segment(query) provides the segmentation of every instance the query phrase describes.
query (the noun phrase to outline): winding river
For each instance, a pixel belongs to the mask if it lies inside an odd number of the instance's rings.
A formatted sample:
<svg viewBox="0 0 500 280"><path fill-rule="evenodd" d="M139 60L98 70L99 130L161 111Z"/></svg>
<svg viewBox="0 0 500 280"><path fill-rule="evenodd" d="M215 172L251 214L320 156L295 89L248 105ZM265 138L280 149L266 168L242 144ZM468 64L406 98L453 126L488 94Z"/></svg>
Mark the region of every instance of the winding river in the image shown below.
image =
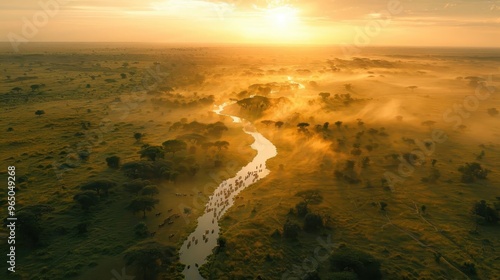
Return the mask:
<svg viewBox="0 0 500 280"><path fill-rule="evenodd" d="M251 123L238 117L221 113L225 107L235 103L232 102L217 106L214 112L220 115L231 117L234 123L242 123L244 132L252 136L255 140L251 147L258 152L254 159L240 170L234 177L224 181L218 186L210 197L206 205L204 214L197 221L197 227L184 242L180 250L180 262L186 265L183 273L186 280L196 280L205 279L199 274L198 267L206 262L207 257L211 255L213 250L217 245L217 240L220 228L218 222L229 208L233 206L235 197L244 189L261 179L267 176L270 172L266 167L266 161L271 158L275 157L277 153L276 147L267 139L264 136L257 132Z"/></svg>

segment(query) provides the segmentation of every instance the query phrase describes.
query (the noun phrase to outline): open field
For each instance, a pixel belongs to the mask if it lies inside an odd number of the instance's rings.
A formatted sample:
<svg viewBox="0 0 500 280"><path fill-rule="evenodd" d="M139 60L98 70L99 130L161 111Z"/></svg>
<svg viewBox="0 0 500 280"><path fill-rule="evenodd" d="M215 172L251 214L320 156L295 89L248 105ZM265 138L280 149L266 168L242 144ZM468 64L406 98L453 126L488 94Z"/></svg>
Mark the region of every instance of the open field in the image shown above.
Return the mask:
<svg viewBox="0 0 500 280"><path fill-rule="evenodd" d="M230 178L255 157L251 137L242 130L244 126L214 112L214 106L233 101L223 112L247 120L276 147L278 154L266 163L271 174L243 190L220 222L221 239L217 248L200 270L205 279L369 279L350 266L342 273L335 268L335 254L346 249L362 251L380 263L381 279L500 279L500 226L497 219L500 206L500 74L500 50L492 49L366 48L359 57L344 57L336 47L194 47L135 44L27 44L20 54L11 53L5 45L0 50L0 128L5 136L0 139L1 179L7 182L7 166L16 166L16 214L23 218L17 233L16 273L0 275L4 279L111 279L124 268L139 279L182 279L183 266L178 260L178 249L193 230L212 192L225 179ZM7 217L7 191L0 193L1 217ZM8 231L3 227L1 251L7 252ZM490 210L475 205L484 199ZM112 156L119 157L119 164L109 163ZM134 207L139 200L148 202Z"/></svg>

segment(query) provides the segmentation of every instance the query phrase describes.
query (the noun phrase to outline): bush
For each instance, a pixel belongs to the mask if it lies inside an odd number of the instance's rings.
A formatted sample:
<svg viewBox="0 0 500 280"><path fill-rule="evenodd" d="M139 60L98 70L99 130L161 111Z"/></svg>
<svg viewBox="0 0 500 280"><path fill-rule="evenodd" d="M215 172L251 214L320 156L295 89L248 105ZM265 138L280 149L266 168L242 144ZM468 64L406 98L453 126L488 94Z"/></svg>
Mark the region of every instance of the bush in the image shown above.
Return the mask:
<svg viewBox="0 0 500 280"><path fill-rule="evenodd" d="M304 230L307 231L314 231L322 227L323 227L323 221L320 215L312 213L308 213L305 217L304 222Z"/></svg>
<svg viewBox="0 0 500 280"><path fill-rule="evenodd" d="M308 212L308 205L307 203L303 201L304 202L299 202L295 207L297 211L297 215L300 217L305 217Z"/></svg>
<svg viewBox="0 0 500 280"><path fill-rule="evenodd" d="M74 200L79 203L84 211L89 211L90 207L98 204L98 196L97 192L90 190L77 194L73 197Z"/></svg>
<svg viewBox="0 0 500 280"><path fill-rule="evenodd" d="M375 280L382 279L380 268L380 262L373 257L369 254L364 252L345 247L339 249L333 253L331 257L329 258L330 262L330 267L332 271L336 272L340 272L351 271L357 275L358 279L363 280Z"/></svg>
<svg viewBox="0 0 500 280"><path fill-rule="evenodd" d="M353 272L347 271L344 271L340 272L335 272L330 274L328 279L343 280L358 280L358 279L357 275Z"/></svg>
<svg viewBox="0 0 500 280"><path fill-rule="evenodd" d="M476 271L475 264L469 261L466 262L465 261L461 267L460 266L461 271L465 273L466 275L473 276L477 274Z"/></svg>
<svg viewBox="0 0 500 280"><path fill-rule="evenodd" d="M135 235L138 237L143 238L147 237L149 234L149 232L147 226L144 222L140 222L142 223L138 223L134 228Z"/></svg>
<svg viewBox="0 0 500 280"><path fill-rule="evenodd" d="M483 169L479 163L475 162L471 163L467 163L464 165L459 167L458 171L462 173L462 176L461 181L464 183L472 183L477 179L486 179L488 174L490 171L486 169Z"/></svg>
<svg viewBox="0 0 500 280"><path fill-rule="evenodd" d="M97 181L92 181L84 184L80 186L81 191L82 190L90 190L94 191L98 194L96 195L101 195L101 190L103 193L103 195L107 196L109 192L109 189L115 187L116 183L112 181L108 180L95 180Z"/></svg>
<svg viewBox="0 0 500 280"><path fill-rule="evenodd" d="M497 210L491 207L487 204L485 200L480 200L482 201L474 203L473 212L474 214L484 218L486 223L492 224L497 223L500 219L499 215Z"/></svg>
<svg viewBox="0 0 500 280"><path fill-rule="evenodd" d="M145 186L149 185L150 182L149 181L145 181L138 179L127 183L123 184L124 189L129 192L137 195Z"/></svg>
<svg viewBox="0 0 500 280"><path fill-rule="evenodd" d="M221 249L226 247L227 241L224 237L220 237L218 238L217 239L217 244L219 247L219 249Z"/></svg>
<svg viewBox="0 0 500 280"><path fill-rule="evenodd" d="M283 230L283 235L285 238L292 239L296 239L298 236L300 230L300 226L299 225L288 220L287 220L284 225Z"/></svg>
<svg viewBox="0 0 500 280"><path fill-rule="evenodd" d="M106 160L108 167L113 168L119 168L120 164L120 157L116 156L110 156L112 157L107 157Z"/></svg>

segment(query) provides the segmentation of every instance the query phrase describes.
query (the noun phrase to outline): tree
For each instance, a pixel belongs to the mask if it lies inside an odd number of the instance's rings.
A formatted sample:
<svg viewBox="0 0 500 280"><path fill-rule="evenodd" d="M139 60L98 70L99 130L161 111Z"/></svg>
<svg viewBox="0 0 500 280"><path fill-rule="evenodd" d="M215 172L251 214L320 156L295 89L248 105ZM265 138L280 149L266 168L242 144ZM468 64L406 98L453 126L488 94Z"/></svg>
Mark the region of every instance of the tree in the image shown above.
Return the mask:
<svg viewBox="0 0 500 280"><path fill-rule="evenodd" d="M337 127L337 129L340 129L343 123L342 121L339 121L335 122L335 124Z"/></svg>
<svg viewBox="0 0 500 280"><path fill-rule="evenodd" d="M331 94L328 92L323 92L319 93L319 96L324 100L325 100L330 97Z"/></svg>
<svg viewBox="0 0 500 280"><path fill-rule="evenodd" d="M472 183L477 179L486 179L488 174L490 171L487 169L483 169L479 163L475 162L471 163L467 163L464 165L459 167L458 171L462 173L461 181L464 183Z"/></svg>
<svg viewBox="0 0 500 280"><path fill-rule="evenodd" d="M135 134L134 132L134 137L136 140L137 141L141 140L144 135L142 133L136 132Z"/></svg>
<svg viewBox="0 0 500 280"><path fill-rule="evenodd" d="M381 266L379 261L369 254L364 252L345 247L337 249L329 258L330 264L330 269L335 272L350 271L354 272L359 280L377 280L382 279L382 275L380 269Z"/></svg>
<svg viewBox="0 0 500 280"><path fill-rule="evenodd" d="M40 116L46 113L45 112L44 110L37 110L35 113L35 115Z"/></svg>
<svg viewBox="0 0 500 280"><path fill-rule="evenodd" d="M123 184L124 189L131 193L136 194L138 194L143 188L149 184L149 181L143 181L139 179Z"/></svg>
<svg viewBox="0 0 500 280"><path fill-rule="evenodd" d="M36 246L39 242L42 229L40 222L40 217L33 212L28 210L20 210L15 214L18 220L19 234L23 240L30 242Z"/></svg>
<svg viewBox="0 0 500 280"><path fill-rule="evenodd" d="M222 237L218 237L217 240L217 244L219 247L219 249L222 249L226 247L227 242L226 238L225 238L221 236Z"/></svg>
<svg viewBox="0 0 500 280"><path fill-rule="evenodd" d="M108 167L113 168L119 168L120 164L120 157L116 156L110 156L112 157L107 157L106 160Z"/></svg>
<svg viewBox="0 0 500 280"><path fill-rule="evenodd" d="M17 93L18 93L23 89L19 87L15 87L11 90Z"/></svg>
<svg viewBox="0 0 500 280"><path fill-rule="evenodd" d="M156 159L165 157L164 156L164 151L162 147L160 146L149 146L145 147L139 152L141 156L141 158L147 158L152 161L156 161Z"/></svg>
<svg viewBox="0 0 500 280"><path fill-rule="evenodd" d="M304 217L309 212L308 208L308 204L306 202L302 201L302 202L297 203L295 207L297 211L297 215L300 217Z"/></svg>
<svg viewBox="0 0 500 280"><path fill-rule="evenodd" d="M279 129L280 128L284 125L284 122L280 121L278 121L275 123L275 127Z"/></svg>
<svg viewBox="0 0 500 280"><path fill-rule="evenodd" d="M120 75L122 79L126 79L127 77L128 76L124 73L121 73Z"/></svg>
<svg viewBox="0 0 500 280"><path fill-rule="evenodd" d="M149 235L149 231L146 224L143 222L139 222L134 228L135 235L141 238L144 238L148 236Z"/></svg>
<svg viewBox="0 0 500 280"><path fill-rule="evenodd" d="M499 114L499 111L495 108L489 108L488 110L488 114L493 117Z"/></svg>
<svg viewBox="0 0 500 280"><path fill-rule="evenodd" d="M137 272L142 273L142 279L156 279L160 270L161 266L170 264L174 261L176 253L176 248L169 246L165 246L159 243L152 241L141 243L128 249L124 253L124 258L127 265L135 266Z"/></svg>
<svg viewBox="0 0 500 280"><path fill-rule="evenodd" d="M348 83L349 84L344 84L344 88L348 91L352 91L352 84Z"/></svg>
<svg viewBox="0 0 500 280"><path fill-rule="evenodd" d="M206 143L202 143L201 148L206 151L210 148L214 146L214 143L210 142L204 142Z"/></svg>
<svg viewBox="0 0 500 280"><path fill-rule="evenodd" d="M489 224L493 224L498 222L500 219L499 215L497 210L488 205L485 200L481 200L480 202L476 202L474 205L473 210L473 214L474 214L483 218L484 218L485 222Z"/></svg>
<svg viewBox="0 0 500 280"><path fill-rule="evenodd" d="M286 238L291 239L295 239L297 238L300 231L300 227L299 225L288 220L287 220L284 225L283 228L283 236Z"/></svg>
<svg viewBox="0 0 500 280"><path fill-rule="evenodd" d="M408 86L407 88L411 89L412 92L419 87L417 86Z"/></svg>
<svg viewBox="0 0 500 280"><path fill-rule="evenodd" d="M98 195L102 194L99 192L103 191L105 196L107 196L110 188L115 187L116 183L112 181L108 180L95 180L97 181L92 181L83 185L79 186L81 190L90 190L95 191Z"/></svg>
<svg viewBox="0 0 500 280"><path fill-rule="evenodd" d="M275 122L271 120L264 120L260 122L267 126L274 124L275 124Z"/></svg>
<svg viewBox="0 0 500 280"><path fill-rule="evenodd" d="M385 210L388 205L386 202L380 202L380 208L382 211L386 211Z"/></svg>
<svg viewBox="0 0 500 280"><path fill-rule="evenodd" d="M185 134L178 137L176 139L185 141L184 140L196 145L201 145L207 141L207 138L204 136L196 133L193 133L189 134Z"/></svg>
<svg viewBox="0 0 500 280"><path fill-rule="evenodd" d="M25 241L29 242L34 245L38 245L43 229L41 223L41 219L43 215L51 212L55 209L53 207L45 204L37 204L24 207L19 209L16 214L17 220L16 224L19 231L18 233L21 238ZM4 224L6 221L4 219Z"/></svg>
<svg viewBox="0 0 500 280"><path fill-rule="evenodd" d="M142 212L143 212L143 218L147 217L146 216L146 211L152 211L155 207L155 205L159 203L159 200L148 196L139 196L134 199L127 207L127 209L132 211L133 213Z"/></svg>
<svg viewBox="0 0 500 280"><path fill-rule="evenodd" d="M39 90L40 86L41 85L35 84L33 85L30 86L30 87L32 91L33 92L37 90Z"/></svg>
<svg viewBox="0 0 500 280"><path fill-rule="evenodd" d="M148 185L141 190L141 194L147 196L153 196L159 194L159 191L156 185Z"/></svg>
<svg viewBox="0 0 500 280"><path fill-rule="evenodd" d="M303 132L307 131L307 127L309 126L309 123L302 122L304 123L300 123L296 126L299 128L299 131Z"/></svg>
<svg viewBox="0 0 500 280"><path fill-rule="evenodd" d="M329 126L329 122L325 122L323 125L323 129L326 130L328 130Z"/></svg>
<svg viewBox="0 0 500 280"><path fill-rule="evenodd" d="M220 122L215 122L217 123L210 124L206 127L206 131L208 135L210 135L216 138L220 138L221 137L223 132L228 130L227 126L224 123Z"/></svg>
<svg viewBox="0 0 500 280"><path fill-rule="evenodd" d="M223 148L227 150L229 146L229 142L225 141L216 141L214 144L214 146L218 148L218 149L220 152Z"/></svg>
<svg viewBox="0 0 500 280"><path fill-rule="evenodd" d="M322 227L323 227L323 221L320 215L312 213L308 213L305 217L304 222L304 230L307 231L314 231Z"/></svg>
<svg viewBox="0 0 500 280"><path fill-rule="evenodd" d="M168 140L162 143L162 145L164 149L165 152L174 154L179 151L182 151L187 149L187 145L184 141L175 139L176 140Z"/></svg>
<svg viewBox="0 0 500 280"><path fill-rule="evenodd" d="M98 203L98 196L97 192L93 191L84 191L74 196L73 199L74 200L79 203L84 211L88 212L91 206L97 205Z"/></svg>

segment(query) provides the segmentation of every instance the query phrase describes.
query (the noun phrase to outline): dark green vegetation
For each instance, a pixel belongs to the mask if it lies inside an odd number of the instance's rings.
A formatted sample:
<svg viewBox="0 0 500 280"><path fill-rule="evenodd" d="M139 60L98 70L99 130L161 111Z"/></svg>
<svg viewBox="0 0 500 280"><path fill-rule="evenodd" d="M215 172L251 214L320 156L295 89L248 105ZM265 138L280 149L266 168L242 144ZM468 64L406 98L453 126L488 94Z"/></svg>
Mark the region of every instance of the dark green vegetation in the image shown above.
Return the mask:
<svg viewBox="0 0 500 280"><path fill-rule="evenodd" d="M20 219L17 235L16 259L19 268L16 274L18 279L111 279L113 270L120 272L127 264L127 272L139 279L150 279L155 275L171 279L180 275L180 267L177 261L178 247L194 225L195 219L190 219L204 210L202 206L211 189L204 186L209 182L214 185L229 177L255 155L249 146L251 138L242 132L240 127L210 112L214 101L213 95L191 90L202 84L205 79L197 66L178 62L184 60L175 52L168 52L161 58L147 54L128 55L102 49L91 55L80 49L71 58L62 53L47 55L35 52L29 55L0 54L0 66L14 78L1 79L0 104L6 132L10 133L9 138L2 138L0 156L7 165L16 165L16 213ZM0 197L2 218L6 216L7 202L4 191ZM37 75L23 75L23 71L37 73ZM6 251L6 243L2 242L1 251ZM6 172L1 176L6 182Z"/></svg>

